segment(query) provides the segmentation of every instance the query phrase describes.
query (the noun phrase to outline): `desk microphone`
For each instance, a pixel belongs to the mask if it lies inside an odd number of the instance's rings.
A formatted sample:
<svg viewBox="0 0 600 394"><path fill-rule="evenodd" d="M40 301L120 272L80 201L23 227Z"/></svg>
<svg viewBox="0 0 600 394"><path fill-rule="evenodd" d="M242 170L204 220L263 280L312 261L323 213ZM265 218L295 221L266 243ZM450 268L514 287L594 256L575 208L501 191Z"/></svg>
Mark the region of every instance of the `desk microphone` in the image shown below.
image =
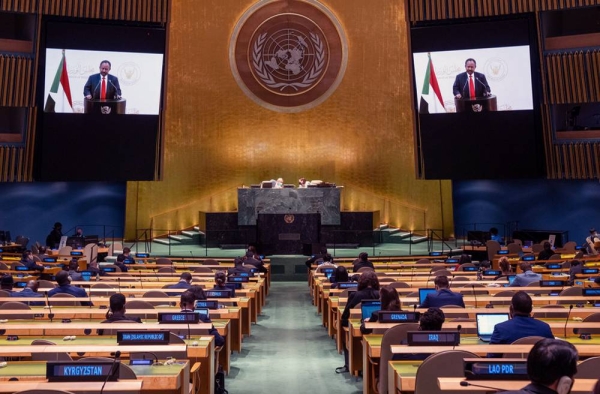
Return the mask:
<svg viewBox="0 0 600 394"><path fill-rule="evenodd" d="M149 354L153 356L154 358L154 365L162 365L162 364L159 360L156 354L152 352L144 352L142 355L142 359L145 360L146 360L146 354Z"/></svg>
<svg viewBox="0 0 600 394"><path fill-rule="evenodd" d="M476 310L478 307L477 298L475 288L475 287L473 284L471 285L474 297L475 305Z"/></svg>
<svg viewBox="0 0 600 394"><path fill-rule="evenodd" d="M44 293L46 298L47 305L49 309L49 313L48 316L49 318L51 323L52 323L54 316L53 312L52 314L51 304L49 303L48 292L49 291L45 291Z"/></svg>
<svg viewBox="0 0 600 394"><path fill-rule="evenodd" d="M118 290L120 294L121 292L120 277L117 277L118 285Z"/></svg>
<svg viewBox="0 0 600 394"><path fill-rule="evenodd" d="M457 330L459 334L459 339L460 337L460 333L462 329L462 325L460 324L457 326ZM457 343L455 343L452 349L453 350L455 350L456 344Z"/></svg>
<svg viewBox="0 0 600 394"><path fill-rule="evenodd" d="M476 387L494 390L495 391L505 391L504 389L498 388L493 387L489 386L474 384L467 381L461 381L460 384L460 386L465 387L471 386Z"/></svg>
<svg viewBox="0 0 600 394"><path fill-rule="evenodd" d="M113 82L107 77L107 79L111 85L115 88L115 93L114 97L118 99L120 98L120 94L119 96L118 91L119 90Z"/></svg>
<svg viewBox="0 0 600 394"><path fill-rule="evenodd" d="M467 74L467 78L464 85L462 89L462 93L464 97L465 89L469 81L469 77Z"/></svg>
<svg viewBox="0 0 600 394"><path fill-rule="evenodd" d="M92 301L92 286L90 283L88 291L89 290L88 296L89 300L89 306L91 310L93 304ZM92 320L92 316L90 313L90 320Z"/></svg>
<svg viewBox="0 0 600 394"><path fill-rule="evenodd" d="M475 77L475 80L481 84L483 87L484 85L484 96L488 95L490 93L488 92L487 91L487 87L478 79L480 78Z"/></svg>
<svg viewBox="0 0 600 394"><path fill-rule="evenodd" d="M566 341L567 335L567 325L569 320L570 314L573 308L573 307L572 303L569 307L569 310L566 319L564 327L564 335Z"/></svg>
<svg viewBox="0 0 600 394"><path fill-rule="evenodd" d="M193 259L194 257L193 252L190 250L190 254Z"/></svg>
<svg viewBox="0 0 600 394"><path fill-rule="evenodd" d="M114 358L112 363L111 366L109 374L107 374L100 391L100 394L103 394L103 392L105 385L110 378L114 376L117 370L120 366L119 364L115 369L115 365L118 359L120 358L121 352L117 350L114 354Z"/></svg>
<svg viewBox="0 0 600 394"><path fill-rule="evenodd" d="M142 290L143 288L142 273L140 269L139 271L140 281L140 286Z"/></svg>

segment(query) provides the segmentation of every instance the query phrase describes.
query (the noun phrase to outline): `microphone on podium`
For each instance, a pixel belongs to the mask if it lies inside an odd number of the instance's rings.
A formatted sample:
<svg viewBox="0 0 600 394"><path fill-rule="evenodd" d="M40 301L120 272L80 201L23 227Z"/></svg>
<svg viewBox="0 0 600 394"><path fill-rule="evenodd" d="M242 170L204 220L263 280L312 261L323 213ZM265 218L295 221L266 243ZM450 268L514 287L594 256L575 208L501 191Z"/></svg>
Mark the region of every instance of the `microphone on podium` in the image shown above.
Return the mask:
<svg viewBox="0 0 600 394"><path fill-rule="evenodd" d="M497 391L506 391L504 390L505 389L488 386L476 384L471 383L467 381L461 381L460 384L460 386L464 387L468 387L469 386L483 388L492 390Z"/></svg>

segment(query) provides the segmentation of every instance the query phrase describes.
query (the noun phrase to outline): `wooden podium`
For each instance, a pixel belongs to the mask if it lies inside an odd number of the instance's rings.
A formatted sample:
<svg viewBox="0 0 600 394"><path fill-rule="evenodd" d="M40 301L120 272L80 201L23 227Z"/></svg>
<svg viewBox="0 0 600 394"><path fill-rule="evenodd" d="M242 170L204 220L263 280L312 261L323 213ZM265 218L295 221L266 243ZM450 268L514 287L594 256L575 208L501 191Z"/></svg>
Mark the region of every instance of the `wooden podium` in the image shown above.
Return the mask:
<svg viewBox="0 0 600 394"><path fill-rule="evenodd" d="M120 99L84 99L84 113L94 113L107 115L116 114L126 114L126 100L122 98Z"/></svg>
<svg viewBox="0 0 600 394"><path fill-rule="evenodd" d="M491 95L486 97L477 97L473 99L469 98L454 99L455 104L457 113L462 112L482 112L497 111L497 100L495 95Z"/></svg>

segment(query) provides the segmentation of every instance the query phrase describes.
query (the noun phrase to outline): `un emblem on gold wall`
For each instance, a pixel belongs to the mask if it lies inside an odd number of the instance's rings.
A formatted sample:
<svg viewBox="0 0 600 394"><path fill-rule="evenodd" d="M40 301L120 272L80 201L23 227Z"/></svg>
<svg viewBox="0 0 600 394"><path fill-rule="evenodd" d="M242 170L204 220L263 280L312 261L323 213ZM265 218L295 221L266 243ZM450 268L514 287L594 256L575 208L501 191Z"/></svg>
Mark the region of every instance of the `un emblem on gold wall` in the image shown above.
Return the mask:
<svg viewBox="0 0 600 394"><path fill-rule="evenodd" d="M347 62L347 43L341 25L333 13L316 0L264 0L257 3L244 13L236 25L230 43L229 54L231 68L237 83L247 96L263 107L280 112L298 112L315 107L327 99L335 90L343 78Z"/></svg>

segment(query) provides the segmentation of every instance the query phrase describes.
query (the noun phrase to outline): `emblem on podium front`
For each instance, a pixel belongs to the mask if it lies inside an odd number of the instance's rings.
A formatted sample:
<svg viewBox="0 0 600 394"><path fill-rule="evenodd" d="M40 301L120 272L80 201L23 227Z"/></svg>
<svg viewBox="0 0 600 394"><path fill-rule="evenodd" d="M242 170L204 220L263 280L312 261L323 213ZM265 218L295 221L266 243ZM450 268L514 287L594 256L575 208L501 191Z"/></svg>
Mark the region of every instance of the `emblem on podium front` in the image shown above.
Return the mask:
<svg viewBox="0 0 600 394"><path fill-rule="evenodd" d="M111 107L109 106L101 106L100 109L102 114L110 114L111 112Z"/></svg>
<svg viewBox="0 0 600 394"><path fill-rule="evenodd" d="M482 112L483 108L484 107L480 104L473 104L472 107L473 112Z"/></svg>
<svg viewBox="0 0 600 394"><path fill-rule="evenodd" d="M290 224L294 222L295 218L296 217L292 214L286 214L284 217L284 221L288 224Z"/></svg>
<svg viewBox="0 0 600 394"><path fill-rule="evenodd" d="M237 83L247 96L263 107L280 112L299 112L317 106L328 98L336 89L343 77L347 62L347 42L340 23L332 12L316 0L263 0L254 5L241 17L236 26L230 42L229 54L231 68Z"/></svg>

